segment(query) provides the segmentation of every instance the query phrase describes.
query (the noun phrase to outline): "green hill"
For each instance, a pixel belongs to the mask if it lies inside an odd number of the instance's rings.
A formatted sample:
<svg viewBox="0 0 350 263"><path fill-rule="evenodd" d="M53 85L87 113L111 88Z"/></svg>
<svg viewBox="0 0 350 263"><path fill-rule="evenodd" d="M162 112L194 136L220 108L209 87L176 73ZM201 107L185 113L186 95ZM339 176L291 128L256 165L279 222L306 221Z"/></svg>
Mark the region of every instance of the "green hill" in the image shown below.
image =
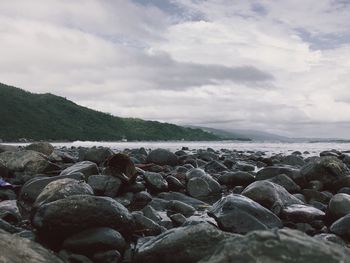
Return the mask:
<svg viewBox="0 0 350 263"><path fill-rule="evenodd" d="M80 106L64 98L50 94L35 94L13 87L5 85L0 83L0 139L7 141L16 141L21 138L33 140L66 140L70 141L79 140L88 140L107 141L120 140L124 138L132 140L219 140L218 136L212 134L199 129L187 128L171 124L154 121L145 121L140 119L115 117L111 115Z"/></svg>

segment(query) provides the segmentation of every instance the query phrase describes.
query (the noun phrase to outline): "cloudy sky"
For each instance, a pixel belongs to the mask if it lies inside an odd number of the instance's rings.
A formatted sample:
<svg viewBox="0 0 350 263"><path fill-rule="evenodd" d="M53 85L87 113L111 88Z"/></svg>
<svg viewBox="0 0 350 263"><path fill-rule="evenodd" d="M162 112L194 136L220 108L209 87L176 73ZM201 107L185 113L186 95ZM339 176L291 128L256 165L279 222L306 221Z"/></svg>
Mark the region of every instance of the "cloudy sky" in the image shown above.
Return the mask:
<svg viewBox="0 0 350 263"><path fill-rule="evenodd" d="M48 92L65 97L79 104L124 117L136 117L182 124L188 124L220 128L256 129L296 137L350 137L350 0L84 0L0 0L0 82L38 93Z"/></svg>

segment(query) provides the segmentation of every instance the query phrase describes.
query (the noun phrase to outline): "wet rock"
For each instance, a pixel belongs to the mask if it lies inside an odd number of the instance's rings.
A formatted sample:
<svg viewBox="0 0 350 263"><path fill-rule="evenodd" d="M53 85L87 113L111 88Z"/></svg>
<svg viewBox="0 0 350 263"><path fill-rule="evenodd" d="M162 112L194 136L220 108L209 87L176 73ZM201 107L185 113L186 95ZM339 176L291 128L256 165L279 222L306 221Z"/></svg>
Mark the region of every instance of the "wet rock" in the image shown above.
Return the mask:
<svg viewBox="0 0 350 263"><path fill-rule="evenodd" d="M300 186L296 184L293 180L286 175L285 174L281 174L267 180L271 182L279 185L283 187L290 193L296 193L300 191L301 190Z"/></svg>
<svg viewBox="0 0 350 263"><path fill-rule="evenodd" d="M253 182L254 182L255 178L252 174L248 172L239 171L237 172L229 172L225 173L218 178L218 181L220 184L232 186L246 186Z"/></svg>
<svg viewBox="0 0 350 263"><path fill-rule="evenodd" d="M7 222L16 224L20 222L22 218L18 208L16 200L8 200L0 202L0 219L7 221Z"/></svg>
<svg viewBox="0 0 350 263"><path fill-rule="evenodd" d="M122 253L123 253L126 247L126 242L122 235L117 231L113 229L105 227L94 228L88 229L69 237L64 241L62 246L63 248L76 253L90 256L98 251L113 250L115 249Z"/></svg>
<svg viewBox="0 0 350 263"><path fill-rule="evenodd" d="M186 217L182 214L178 213L176 214L174 214L170 216L170 217L172 221L175 226L179 226L183 225L186 221Z"/></svg>
<svg viewBox="0 0 350 263"><path fill-rule="evenodd" d="M195 198L198 198L210 196L211 190L207 181L199 177L195 177L197 178L192 178L188 181L187 186L187 193L191 196Z"/></svg>
<svg viewBox="0 0 350 263"><path fill-rule="evenodd" d="M314 238L320 239L320 240L332 242L345 247L347 245L345 241L338 236L334 234L327 233L324 233L316 235L315 234Z"/></svg>
<svg viewBox="0 0 350 263"><path fill-rule="evenodd" d="M55 263L63 263L63 261L57 257L50 251L46 249L37 243L29 240L30 239L23 238L9 234L4 231L0 230L0 262L9 263L24 263L22 262L31 263L48 263L46 262Z"/></svg>
<svg viewBox="0 0 350 263"><path fill-rule="evenodd" d="M227 238L219 243L216 247L216 251L206 258L200 261L200 263L216 263L243 262L247 263L270 262L315 262L313 263L322 262L336 263L339 262L350 262L349 258L350 254L349 250L345 248L329 242L323 242L318 239L310 237L299 231L287 229L276 230L254 231L244 236Z"/></svg>
<svg viewBox="0 0 350 263"><path fill-rule="evenodd" d="M166 191L168 188L168 184L161 174L150 172L145 172L144 177L146 184L149 188L151 191L158 192Z"/></svg>
<svg viewBox="0 0 350 263"><path fill-rule="evenodd" d="M241 171L249 172L253 172L255 170L255 166L251 164L243 162L237 162L235 165L236 168Z"/></svg>
<svg viewBox="0 0 350 263"><path fill-rule="evenodd" d="M0 161L10 170L16 172L23 172L27 174L31 175L49 172L59 170L58 166L50 162L45 155L42 154L35 151L27 150L21 150L23 151L10 152L6 152L0 153Z"/></svg>
<svg viewBox="0 0 350 263"><path fill-rule="evenodd" d="M146 205L152 201L152 197L149 193L145 191L141 191L141 192L135 194L133 198L132 205L133 209L136 210L140 210L146 206Z"/></svg>
<svg viewBox="0 0 350 263"><path fill-rule="evenodd" d="M283 158L282 159L282 163L288 165L301 167L301 166L305 165L305 162L302 157L294 154L286 156Z"/></svg>
<svg viewBox="0 0 350 263"><path fill-rule="evenodd" d="M9 233L18 233L24 230L22 229L17 227L2 219L0 219L0 229L3 230L4 230Z"/></svg>
<svg viewBox="0 0 350 263"><path fill-rule="evenodd" d="M27 150L31 150L34 151L39 152L47 156L48 156L54 151L54 147L49 143L45 142L39 142L37 143L33 143L25 147Z"/></svg>
<svg viewBox="0 0 350 263"><path fill-rule="evenodd" d="M77 173L81 173L85 175L86 179L87 178L91 175L95 175L100 173L99 172L97 165L95 163L88 161L82 161L84 162L79 162L67 168L60 173L60 175L69 175Z"/></svg>
<svg viewBox="0 0 350 263"><path fill-rule="evenodd" d="M322 182L326 186L331 183L336 179L342 178L347 176L348 170L345 164L336 157L327 156L323 157L314 160L314 161L310 162L303 166L300 172L308 181L317 180Z"/></svg>
<svg viewBox="0 0 350 263"><path fill-rule="evenodd" d="M19 150L19 147L15 146L9 145L0 144L0 153L8 151L10 152L14 152Z"/></svg>
<svg viewBox="0 0 350 263"><path fill-rule="evenodd" d="M163 192L158 195L159 198L169 201L173 200L177 200L187 204L193 207L197 210L203 210L209 207L210 206L206 203L197 199L188 196L182 193L176 192L166 192L168 193Z"/></svg>
<svg viewBox="0 0 350 263"><path fill-rule="evenodd" d="M80 149L79 154L79 161L90 161L95 163L98 165L102 164L106 159L114 154L113 151L106 147L94 147L86 149L84 148Z"/></svg>
<svg viewBox="0 0 350 263"><path fill-rule="evenodd" d="M227 170L227 167L223 164L217 161L213 160L206 164L204 168L206 172L211 173L222 172Z"/></svg>
<svg viewBox="0 0 350 263"><path fill-rule="evenodd" d="M69 196L76 195L93 195L93 189L87 184L83 181L79 181L74 179L67 178L54 181L45 186L45 187L42 191L38 196L33 206L35 209L42 205L48 203L58 200L63 199Z"/></svg>
<svg viewBox="0 0 350 263"><path fill-rule="evenodd" d="M268 181L256 181L245 188L241 194L257 202L267 208L273 211L277 214L279 213L281 208L293 204L303 204L303 202L298 199L289 193L288 193L286 189L281 186Z"/></svg>
<svg viewBox="0 0 350 263"><path fill-rule="evenodd" d="M109 227L114 229L127 236L132 232L133 225L132 216L125 207L113 199L106 197L99 197L87 195L74 195L66 198L42 205L38 209L33 217L32 224L39 232L44 237L60 239L93 227Z"/></svg>
<svg viewBox="0 0 350 263"><path fill-rule="evenodd" d="M75 180L80 180L84 179L84 175L80 173L76 173L74 174L61 176L49 177L36 177L28 181L22 186L17 203L21 214L25 217L29 217L28 216L32 208L32 206L38 196L45 187L50 183L54 181L66 178L77 179Z"/></svg>
<svg viewBox="0 0 350 263"><path fill-rule="evenodd" d="M108 158L105 163L106 168L103 172L104 174L109 175L116 177L127 183L131 183L135 181L137 173L136 167L131 159L128 155L120 153L113 155Z"/></svg>
<svg viewBox="0 0 350 263"><path fill-rule="evenodd" d="M77 160L77 158L73 157L70 153L60 150L55 149L51 154L50 153L49 159L51 162L62 163L75 163Z"/></svg>
<svg viewBox="0 0 350 263"><path fill-rule="evenodd" d="M133 212L132 214L135 225L134 233L137 235L144 236L155 236L160 234L163 230L163 229L159 224L155 222L151 219L143 215L139 212Z"/></svg>
<svg viewBox="0 0 350 263"><path fill-rule="evenodd" d="M96 263L117 263L121 262L122 258L121 254L116 250L107 250L109 251L98 252L100 253L95 253L92 257L93 262Z"/></svg>
<svg viewBox="0 0 350 263"><path fill-rule="evenodd" d="M13 177L13 173L0 161L0 178L8 178Z"/></svg>
<svg viewBox="0 0 350 263"><path fill-rule="evenodd" d="M278 228L283 226L279 218L270 211L259 204L248 198L241 195L232 194L222 198L222 199L213 205L208 211L208 215L213 217L217 222L219 226L222 230L237 233L243 234L255 230L264 230L270 228Z"/></svg>
<svg viewBox="0 0 350 263"><path fill-rule="evenodd" d="M174 191L178 191L182 189L185 189L185 187L176 177L172 176L167 176L166 178L166 182L167 180L169 190Z"/></svg>
<svg viewBox="0 0 350 263"><path fill-rule="evenodd" d="M187 204L177 200L173 200L168 202L167 207L168 211L172 214L180 213L184 215L186 217L192 216L195 212L196 211L193 206Z"/></svg>
<svg viewBox="0 0 350 263"><path fill-rule="evenodd" d="M336 221L330 226L330 232L331 232L342 237L348 239L346 240L350 240L350 214L345 215L345 216L340 218Z"/></svg>
<svg viewBox="0 0 350 263"><path fill-rule="evenodd" d="M266 167L257 172L256 179L257 180L263 180L270 179L278 175L283 174L287 175L290 178L297 184L302 187L306 184L306 180L303 174L300 173L298 169L288 167L278 166L269 166L271 167Z"/></svg>
<svg viewBox="0 0 350 263"><path fill-rule="evenodd" d="M189 187L188 184L192 178L199 178L201 179L207 183L209 188L209 192L208 195L213 195L217 194L221 192L221 188L219 183L215 180L203 170L199 168L194 168L196 169L191 169L186 175L187 181L188 179L187 187L187 191L189 190L188 187ZM195 186L198 184L204 186L206 185L201 182L202 181L194 181L198 183L192 184ZM203 191L206 191L204 187L203 186ZM194 197L198 196L199 195L193 196L195 195L191 195ZM206 195L201 195L204 196L208 196Z"/></svg>
<svg viewBox="0 0 350 263"><path fill-rule="evenodd" d="M281 216L283 219L297 223L299 222L302 223L311 223L312 221L319 220L323 220L325 216L324 212L318 209L311 206L309 206L298 204L293 204L286 207L282 210Z"/></svg>
<svg viewBox="0 0 350 263"><path fill-rule="evenodd" d="M90 175L88 179L88 183L91 187L96 195L112 197L116 197L122 184L122 181L118 178L112 176L106 175Z"/></svg>
<svg viewBox="0 0 350 263"><path fill-rule="evenodd" d="M328 204L332 196L328 194L325 192L320 192L316 190L310 189L303 189L302 192L307 202L310 203L314 201L316 201L324 204Z"/></svg>
<svg viewBox="0 0 350 263"><path fill-rule="evenodd" d="M217 243L231 236L233 234L226 233L207 223L200 223L202 224L193 225L169 230L156 237L154 237L142 244L137 246L133 260L134 263L142 262L153 263L158 263L160 259L164 263L171 263L184 262L182 263L196 262L205 257L211 255L215 248Z"/></svg>
<svg viewBox="0 0 350 263"><path fill-rule="evenodd" d="M150 152L147 157L147 161L148 163L152 163L160 165L168 165L173 166L177 165L178 161L178 157L173 153L165 149L155 149Z"/></svg>
<svg viewBox="0 0 350 263"><path fill-rule="evenodd" d="M338 219L350 213L350 195L341 193L334 195L330 200L328 207L328 210L333 219Z"/></svg>

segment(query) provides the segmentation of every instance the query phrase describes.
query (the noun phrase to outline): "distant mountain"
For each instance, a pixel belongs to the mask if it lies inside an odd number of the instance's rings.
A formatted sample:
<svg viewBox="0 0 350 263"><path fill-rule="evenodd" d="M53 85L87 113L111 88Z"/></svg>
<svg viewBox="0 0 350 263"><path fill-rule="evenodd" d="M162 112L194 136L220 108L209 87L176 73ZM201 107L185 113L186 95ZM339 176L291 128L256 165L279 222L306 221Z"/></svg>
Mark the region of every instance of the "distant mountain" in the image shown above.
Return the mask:
<svg viewBox="0 0 350 263"><path fill-rule="evenodd" d="M219 136L204 131L198 128L187 128L171 124L131 118L121 118L80 106L64 98L50 94L35 94L13 87L2 84L0 84L0 140L7 141L17 141L21 138L33 140L62 140L66 141L83 140L109 141L125 139L130 140L219 140Z"/></svg>

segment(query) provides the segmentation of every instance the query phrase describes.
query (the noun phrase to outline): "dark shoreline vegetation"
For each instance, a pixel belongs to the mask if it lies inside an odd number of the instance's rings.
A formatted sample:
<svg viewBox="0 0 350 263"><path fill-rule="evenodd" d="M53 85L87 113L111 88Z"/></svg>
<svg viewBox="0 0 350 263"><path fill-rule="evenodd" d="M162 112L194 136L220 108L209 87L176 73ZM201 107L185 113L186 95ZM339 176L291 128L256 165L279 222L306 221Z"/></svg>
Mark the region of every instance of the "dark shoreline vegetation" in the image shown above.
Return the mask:
<svg viewBox="0 0 350 263"><path fill-rule="evenodd" d="M116 141L126 139L130 141L173 140L195 141L227 139L198 128L189 128L167 123L162 123L155 121L149 121L133 118L121 118L80 106L64 98L50 94L35 94L13 87L0 83L0 139L7 142L40 141L40 140L51 141ZM249 140L246 138L236 138L232 137L228 139Z"/></svg>
<svg viewBox="0 0 350 263"><path fill-rule="evenodd" d="M238 151L230 149L215 150L210 148L203 150L183 148L173 152L163 149L126 149L119 153L103 147L54 148L51 144L42 142L22 147L0 145L0 258L4 262L45 262L96 262L163 263L192 262L209 263L249 262L350 262L350 251L348 247L350 239L350 155L345 151L329 150L314 156L308 152L296 151L287 155L277 154L267 155L261 151Z"/></svg>

